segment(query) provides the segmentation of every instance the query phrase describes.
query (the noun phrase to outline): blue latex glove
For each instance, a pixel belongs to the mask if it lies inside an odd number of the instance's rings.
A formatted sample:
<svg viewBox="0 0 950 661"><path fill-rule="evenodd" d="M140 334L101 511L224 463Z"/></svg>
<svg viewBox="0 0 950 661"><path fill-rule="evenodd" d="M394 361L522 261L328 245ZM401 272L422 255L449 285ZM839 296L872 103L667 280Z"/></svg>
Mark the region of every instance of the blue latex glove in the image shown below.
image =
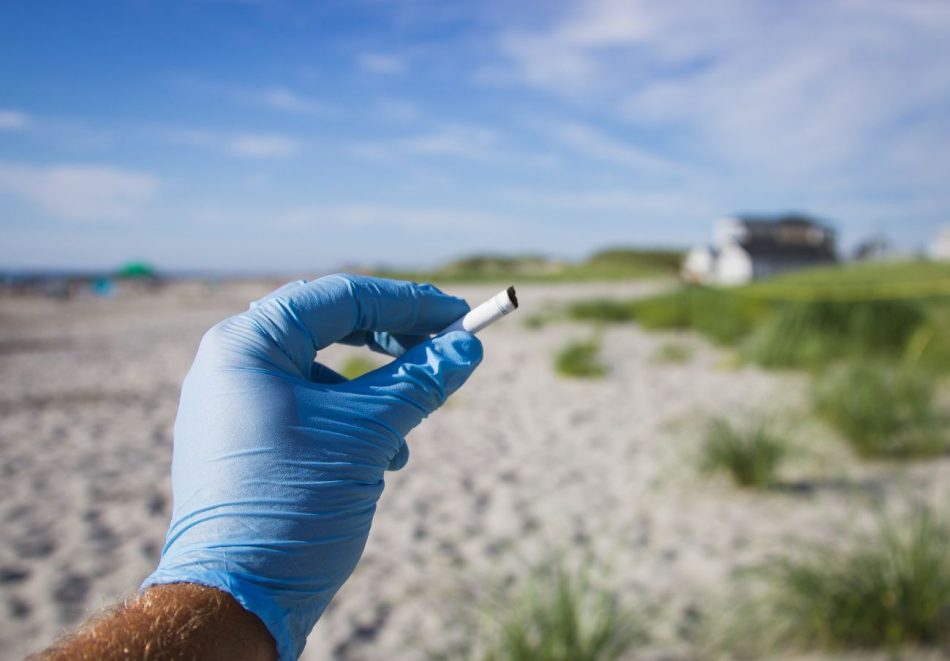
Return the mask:
<svg viewBox="0 0 950 661"><path fill-rule="evenodd" d="M338 274L307 283L291 283L253 305L250 310L219 323L205 335L183 387L175 429L172 471L174 511L159 567L142 586L188 581L222 589L263 621L275 639L281 659L295 659L302 651L306 637L332 598L354 569L365 545L386 469L398 469L408 461L405 435L464 383L482 358L480 341L462 331L427 339L470 309L463 300L445 295L433 286ZM340 341L400 355L392 362L351 382L314 360L316 351Z"/></svg>

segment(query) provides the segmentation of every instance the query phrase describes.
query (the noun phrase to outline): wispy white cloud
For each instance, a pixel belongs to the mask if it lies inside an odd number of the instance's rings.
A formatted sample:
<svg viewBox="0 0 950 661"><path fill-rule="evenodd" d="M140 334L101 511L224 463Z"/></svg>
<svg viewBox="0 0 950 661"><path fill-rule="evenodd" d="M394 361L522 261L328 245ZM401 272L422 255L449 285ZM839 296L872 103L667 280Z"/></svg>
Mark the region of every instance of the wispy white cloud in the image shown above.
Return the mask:
<svg viewBox="0 0 950 661"><path fill-rule="evenodd" d="M621 49L635 47L644 42L664 24L663 14L670 13L657 2L630 0L587 0L560 6L547 15L552 17L544 27L526 29L506 25L498 39L499 52L505 60L503 65L488 72L490 78L501 81L525 83L569 96L586 95L611 81L625 80L629 83L643 65L634 59L622 57Z"/></svg>
<svg viewBox="0 0 950 661"><path fill-rule="evenodd" d="M607 115L680 137L692 158L749 168L758 176L815 178L839 168L865 173L867 160L891 158L882 145L913 129L913 124L950 108L950 68L934 64L950 60L950 4L915 0L898 3L879 0L808 3L766 3L744 0L661 2L650 0L587 0L569 5L541 28L504 27L497 43L502 62L494 80L544 89L588 111L595 108ZM950 151L950 133L934 143L915 146L915 170L925 174Z"/></svg>
<svg viewBox="0 0 950 661"><path fill-rule="evenodd" d="M406 73L408 69L408 65L404 58L398 56L393 54L381 53L364 53L358 56L357 61L359 68L365 72L380 75L400 75Z"/></svg>
<svg viewBox="0 0 950 661"><path fill-rule="evenodd" d="M350 145L349 151L352 155L369 160L384 162L400 160L412 156L435 157L449 157L480 161L490 160L500 155L502 137L498 131L483 126L454 124L440 127L430 131L387 140L378 140L371 143L361 142Z"/></svg>
<svg viewBox="0 0 950 661"><path fill-rule="evenodd" d="M416 232L429 231L435 229L476 232L487 231L505 226L511 220L493 214L461 209L448 208L404 207L386 204L352 204L348 205L298 207L278 216L275 222L282 227L292 229L337 227L354 229L384 227Z"/></svg>
<svg viewBox="0 0 950 661"><path fill-rule="evenodd" d="M932 57L939 61L950 56L950 47L941 47L935 33L902 21L879 22L865 14L850 16L847 10L816 5L824 9L788 22L782 27L758 31L724 51L707 53L713 63L684 76L666 78L629 93L621 103L629 120L689 126L710 150L737 164L761 164L768 173L810 177L871 156L889 158L879 147L888 137L907 131L909 117L925 115L950 103L950 71L929 66ZM949 139L936 149L945 152ZM925 160L930 149L919 153Z"/></svg>
<svg viewBox="0 0 950 661"><path fill-rule="evenodd" d="M229 156L251 159L280 159L292 157L300 151L301 143L297 139L279 133L257 133L253 132L223 133L202 129L174 129L161 131L159 135L171 141L189 146L210 149Z"/></svg>
<svg viewBox="0 0 950 661"><path fill-rule="evenodd" d="M422 132L369 142L364 141L351 143L343 148L346 153L357 159L383 164L423 162L436 163L452 160L468 161L484 165L517 169L522 168L531 168L535 170L550 170L561 166L564 162L560 155L545 149L527 148L514 144L502 130L475 124L447 124ZM435 180L446 173L445 172L428 174Z"/></svg>
<svg viewBox="0 0 950 661"><path fill-rule="evenodd" d="M255 159L270 159L291 157L299 151L299 142L289 137L278 134L266 134L244 133L235 135L227 139L226 146L228 152L237 156Z"/></svg>
<svg viewBox="0 0 950 661"><path fill-rule="evenodd" d="M631 219L673 219L722 213L705 195L697 195L695 190L662 190L584 189L565 191L526 189L510 189L499 194L506 200L524 207L548 210L558 210L575 214L579 212L603 214Z"/></svg>
<svg viewBox="0 0 950 661"><path fill-rule="evenodd" d="M329 106L323 102L306 96L284 87L274 87L246 93L247 98L271 109L298 113L313 114L323 113L329 111Z"/></svg>
<svg viewBox="0 0 950 661"><path fill-rule="evenodd" d="M651 173L666 174L682 169L680 165L666 158L609 133L592 125L574 121L540 123L538 127L544 129L546 137L556 143L560 143L575 152L591 159L613 165Z"/></svg>
<svg viewBox="0 0 950 661"><path fill-rule="evenodd" d="M134 221L154 198L159 187L159 179L150 173L103 165L80 165L68 164L49 166L35 166L0 162L0 191L20 198L52 216L72 221Z"/></svg>
<svg viewBox="0 0 950 661"><path fill-rule="evenodd" d="M222 144L222 139L221 135L213 131L201 129L160 129L156 131L157 136L168 141L193 147L209 148L218 147Z"/></svg>
<svg viewBox="0 0 950 661"><path fill-rule="evenodd" d="M31 118L25 113L20 111L9 109L4 109L0 108L0 130L14 131L18 131L26 129L30 127L32 123Z"/></svg>
<svg viewBox="0 0 950 661"><path fill-rule="evenodd" d="M273 111L300 114L322 115L331 114L334 110L331 104L306 92L283 85L259 86L234 85L189 75L172 77L172 84L177 88L197 96L220 99L237 105L267 109Z"/></svg>
<svg viewBox="0 0 950 661"><path fill-rule="evenodd" d="M418 104L404 99L392 98L382 98L376 102L376 116L380 119L387 122L409 122L417 119L422 116L422 111Z"/></svg>
<svg viewBox="0 0 950 661"><path fill-rule="evenodd" d="M401 142L405 150L411 153L417 154L441 156L453 156L478 160L490 158L497 149L500 141L498 132L488 128L468 125L464 126L456 125L407 138Z"/></svg>

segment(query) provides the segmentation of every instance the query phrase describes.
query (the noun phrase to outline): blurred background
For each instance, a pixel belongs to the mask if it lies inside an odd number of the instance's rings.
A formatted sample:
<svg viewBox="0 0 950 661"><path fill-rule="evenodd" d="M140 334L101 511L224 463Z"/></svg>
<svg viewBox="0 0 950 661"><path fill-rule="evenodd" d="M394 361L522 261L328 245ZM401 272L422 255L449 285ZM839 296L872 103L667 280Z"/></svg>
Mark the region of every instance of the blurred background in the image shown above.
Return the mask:
<svg viewBox="0 0 950 661"><path fill-rule="evenodd" d="M486 361L465 389L413 434L411 465L390 477L364 560L310 638L307 659L946 658L950 655L950 389L950 5L939 0L802 2L597 0L562 2L329 0L104 0L93 3L7 0L0 13L0 658L19 658L133 589L157 562L171 509L168 473L179 386L204 330L288 279L345 270L433 282L475 304L509 283L517 286L523 309L485 333ZM354 378L385 359L335 346L322 358Z"/></svg>
<svg viewBox="0 0 950 661"><path fill-rule="evenodd" d="M685 247L707 239L711 220L733 212L809 211L834 220L846 250L882 232L903 253L926 251L947 216L948 126L947 14L941 2L721 3L577 2L294 2L290 0L205 0L162 2L137 0L80 6L69 2L4 2L2 27L3 93L1 190L5 239L0 257L5 267L101 269L143 258L166 270L276 271L330 269L346 264L428 266L473 252L539 252L573 260L611 243Z"/></svg>

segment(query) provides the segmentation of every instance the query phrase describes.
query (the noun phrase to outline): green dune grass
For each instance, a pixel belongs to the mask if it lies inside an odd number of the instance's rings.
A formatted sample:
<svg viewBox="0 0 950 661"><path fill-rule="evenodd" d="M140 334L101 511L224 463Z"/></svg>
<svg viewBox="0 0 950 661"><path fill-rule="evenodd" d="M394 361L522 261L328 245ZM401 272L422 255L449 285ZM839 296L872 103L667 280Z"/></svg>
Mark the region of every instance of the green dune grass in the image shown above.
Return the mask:
<svg viewBox="0 0 950 661"><path fill-rule="evenodd" d="M658 250L631 248L612 248L598 252L579 262L553 260L540 255L478 255L462 258L431 270L410 271L384 270L375 271L376 275L400 279L441 283L525 283L529 282L546 283L573 282L654 278L676 276L684 253L676 250Z"/></svg>
<svg viewBox="0 0 950 661"><path fill-rule="evenodd" d="M716 418L708 426L701 450L701 469L708 473L722 473L729 476L735 485L740 487L761 488L768 487L776 482L778 469L783 461L789 454L790 446L787 440L779 434L769 429L763 424L747 425L743 427L737 426L722 418Z"/></svg>
<svg viewBox="0 0 950 661"><path fill-rule="evenodd" d="M804 647L839 649L899 648L903 646L941 646L950 651L950 533L945 522L939 522L930 513L921 513L908 523L885 523L875 535L862 539L846 550L819 548L804 557L783 561L771 573L771 611L785 622L780 625L788 642Z"/></svg>
<svg viewBox="0 0 950 661"><path fill-rule="evenodd" d="M573 341L564 346L555 356L555 369L560 375L572 378L600 378L606 374L607 368L600 358L600 351L601 347L599 339L594 338L586 340Z"/></svg>
<svg viewBox="0 0 950 661"><path fill-rule="evenodd" d="M522 585L506 598L496 599L485 611L484 618L487 622L475 647L480 651L465 657L485 661L611 661L628 658L636 647L646 641L645 629L636 613L623 605L615 594L594 585L587 572L567 570L561 563L551 563L531 572Z"/></svg>
<svg viewBox="0 0 950 661"><path fill-rule="evenodd" d="M948 416L939 411L935 399L935 383L930 375L920 370L912 371L882 364L865 361L841 364L825 372L813 382L812 395L816 411L842 433L857 453L862 457L907 458L944 454L950 449L950 433L948 429Z"/></svg>
<svg viewBox="0 0 950 661"><path fill-rule="evenodd" d="M820 368L843 358L877 359L908 362L935 372L950 372L950 264L929 262L904 262L849 265L795 273L737 288L686 287L651 297L629 300L588 300L567 306L567 318L602 323L634 322L647 329L692 330L719 344L737 347L745 358L768 367Z"/></svg>
<svg viewBox="0 0 950 661"><path fill-rule="evenodd" d="M849 534L845 539L815 543L772 560L768 565L746 573L739 592L731 594L719 616L709 623L705 636L707 649L700 658L764 659L791 658L795 652L821 651L834 654L874 654L873 658L938 658L934 653L950 654L950 527L947 520L924 508L904 518L889 517L881 520L874 531L857 535Z"/></svg>

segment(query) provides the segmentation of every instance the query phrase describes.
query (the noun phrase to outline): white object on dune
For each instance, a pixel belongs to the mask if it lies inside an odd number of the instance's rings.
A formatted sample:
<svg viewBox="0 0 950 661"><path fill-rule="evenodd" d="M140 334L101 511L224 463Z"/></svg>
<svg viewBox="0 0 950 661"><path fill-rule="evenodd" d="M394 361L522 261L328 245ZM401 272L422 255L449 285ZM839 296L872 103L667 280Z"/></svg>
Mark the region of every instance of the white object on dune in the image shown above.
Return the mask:
<svg viewBox="0 0 950 661"><path fill-rule="evenodd" d="M448 326L437 334L441 335L453 331L462 330L475 334L518 308L518 303L514 287L510 286L475 308Z"/></svg>

